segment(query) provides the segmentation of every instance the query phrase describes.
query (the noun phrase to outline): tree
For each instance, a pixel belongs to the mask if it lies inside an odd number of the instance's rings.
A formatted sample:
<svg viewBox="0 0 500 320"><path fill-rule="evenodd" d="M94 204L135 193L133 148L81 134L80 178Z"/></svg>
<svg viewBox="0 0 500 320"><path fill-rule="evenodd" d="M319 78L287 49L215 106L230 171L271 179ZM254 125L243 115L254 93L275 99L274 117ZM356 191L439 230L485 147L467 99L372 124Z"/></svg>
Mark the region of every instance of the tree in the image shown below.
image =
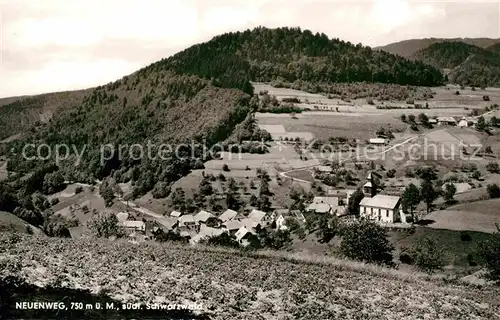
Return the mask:
<svg viewBox="0 0 500 320"><path fill-rule="evenodd" d="M220 235L208 237L207 239L201 239L200 243L213 246L217 246L233 248L238 248L241 246L240 245L236 239L235 239L230 235L226 232L225 232L221 234Z"/></svg>
<svg viewBox="0 0 500 320"><path fill-rule="evenodd" d="M407 116L404 114L403 113L400 117L400 118L402 122L406 122L407 120Z"/></svg>
<svg viewBox="0 0 500 320"><path fill-rule="evenodd" d="M347 257L353 259L370 263L374 263L392 265L392 252L394 249L389 240L385 229L372 221L362 220L362 221L345 226L342 231L342 235L343 237L340 248L342 253Z"/></svg>
<svg viewBox="0 0 500 320"><path fill-rule="evenodd" d="M172 204L173 207L177 210L184 211L186 204L186 200L185 193L183 189L178 187L174 191L171 198Z"/></svg>
<svg viewBox="0 0 500 320"><path fill-rule="evenodd" d="M482 132L487 130L487 124L483 116L480 116L477 120L476 126L476 130Z"/></svg>
<svg viewBox="0 0 500 320"><path fill-rule="evenodd" d="M452 183L447 183L445 186L445 188L443 196L446 202L450 202L453 200L457 190L455 185Z"/></svg>
<svg viewBox="0 0 500 320"><path fill-rule="evenodd" d="M200 193L203 195L207 196L212 194L213 192L213 188L210 181L208 177L203 177L203 178L200 183L199 188Z"/></svg>
<svg viewBox="0 0 500 320"><path fill-rule="evenodd" d="M426 236L422 238L411 248L410 253L413 263L422 270L428 273L433 273L435 270L440 269L444 266L443 254L443 250L437 246L437 242L433 239Z"/></svg>
<svg viewBox="0 0 500 320"><path fill-rule="evenodd" d="M364 198L364 194L361 188L359 188L350 196L349 200L348 209L349 214L354 215L359 215L360 213L360 203L363 198Z"/></svg>
<svg viewBox="0 0 500 320"><path fill-rule="evenodd" d="M500 198L500 187L496 184L489 184L487 187L487 192L489 197L492 199L496 198Z"/></svg>
<svg viewBox="0 0 500 320"><path fill-rule="evenodd" d="M415 222L414 215L414 210L417 205L421 202L421 195L419 190L417 186L412 183L406 187L402 196L402 201L403 207L408 208L412 217L412 222Z"/></svg>
<svg viewBox="0 0 500 320"><path fill-rule="evenodd" d="M493 127L499 127L500 125L500 118L499 120L496 116L492 116L490 120L490 125Z"/></svg>
<svg viewBox="0 0 500 320"><path fill-rule="evenodd" d="M421 124L425 127L430 127L429 119L427 115L423 113L422 113L420 114L419 115L419 120Z"/></svg>
<svg viewBox="0 0 500 320"><path fill-rule="evenodd" d="M112 186L109 181L110 180L104 180L100 186L99 191L100 196L104 199L106 207L110 207L113 203L115 198L114 193Z"/></svg>
<svg viewBox="0 0 500 320"><path fill-rule="evenodd" d="M118 219L114 213L104 212L97 215L87 222L87 227L91 232L95 236L101 238L108 238L112 236L121 237L125 234L124 230L119 224Z"/></svg>
<svg viewBox="0 0 500 320"><path fill-rule="evenodd" d="M413 123L415 123L416 118L415 115L411 114L409 115L408 116L408 122Z"/></svg>
<svg viewBox="0 0 500 320"><path fill-rule="evenodd" d="M496 224L497 230L491 239L484 241L479 244L478 253L479 257L484 261L483 263L487 270L488 271L487 276L489 279L494 281L500 285L500 225Z"/></svg>
<svg viewBox="0 0 500 320"><path fill-rule="evenodd" d="M439 196L439 191L434 187L433 183L429 180L424 180L422 183L420 191L421 196L422 200L426 203L427 208L427 213L429 213L432 207L433 203Z"/></svg>
<svg viewBox="0 0 500 320"><path fill-rule="evenodd" d="M500 165L496 162L491 162L487 164L486 167L487 170L492 173L500 173Z"/></svg>
<svg viewBox="0 0 500 320"><path fill-rule="evenodd" d="M328 243L340 230L340 222L338 217L334 216L329 219L329 216L321 215L318 220L318 229L317 236L320 243Z"/></svg>

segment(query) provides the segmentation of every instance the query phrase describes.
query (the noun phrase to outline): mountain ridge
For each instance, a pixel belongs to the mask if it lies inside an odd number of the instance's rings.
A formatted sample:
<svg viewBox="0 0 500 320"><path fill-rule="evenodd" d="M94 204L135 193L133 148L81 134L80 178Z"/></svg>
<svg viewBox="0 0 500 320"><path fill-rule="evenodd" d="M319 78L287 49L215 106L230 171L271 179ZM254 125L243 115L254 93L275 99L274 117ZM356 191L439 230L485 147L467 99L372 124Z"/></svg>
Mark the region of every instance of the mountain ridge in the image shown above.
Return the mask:
<svg viewBox="0 0 500 320"><path fill-rule="evenodd" d="M453 38L438 38L430 37L432 38L413 39L409 39L391 43L387 44L388 45L374 47L374 50L380 50L399 55L407 58L411 58L415 53L426 48L435 43L450 42L461 42L472 45L477 46L481 48L486 48L494 45L500 43L500 38L497 39L493 38L459 38L461 37Z"/></svg>

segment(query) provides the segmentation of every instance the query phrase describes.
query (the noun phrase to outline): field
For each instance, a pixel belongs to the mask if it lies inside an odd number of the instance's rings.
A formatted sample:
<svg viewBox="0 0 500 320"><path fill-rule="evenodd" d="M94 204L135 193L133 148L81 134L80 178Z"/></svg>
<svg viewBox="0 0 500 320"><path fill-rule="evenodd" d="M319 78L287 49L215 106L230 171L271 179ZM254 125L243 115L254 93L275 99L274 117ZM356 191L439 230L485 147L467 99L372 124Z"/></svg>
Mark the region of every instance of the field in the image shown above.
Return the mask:
<svg viewBox="0 0 500 320"><path fill-rule="evenodd" d="M442 211L436 211L424 217L427 220L435 221L428 227L454 230L468 230L491 233L497 231L495 223L500 223L500 199L493 199L491 200L477 201L453 206Z"/></svg>
<svg viewBox="0 0 500 320"><path fill-rule="evenodd" d="M470 266L467 259L467 254L472 254L475 260L477 259L476 250L479 243L483 241L491 238L491 234L480 232L470 231L466 232L471 236L471 241L461 241L460 232L452 230L438 229L434 229L426 227L417 227L414 233L407 231L389 231L391 241L399 251L402 248L409 248L414 244L424 237L428 237L434 239L443 251L443 257L446 264L445 273L450 270L452 274L456 274L467 275L468 273L478 271L482 267L474 266Z"/></svg>
<svg viewBox="0 0 500 320"><path fill-rule="evenodd" d="M7 212L0 211L0 231L9 230L18 232L23 233L27 233L28 226L34 234L43 234L43 232L38 228L30 224L11 213Z"/></svg>
<svg viewBox="0 0 500 320"><path fill-rule="evenodd" d="M88 289L93 294L100 293L102 298L131 302L146 303L152 301L167 303L196 303L203 308L195 314L184 314L184 318L219 319L356 319L364 318L381 319L414 319L415 315L430 319L493 319L500 312L499 289L490 286L476 287L458 283L450 284L442 280L415 273L410 274L399 271L331 258L271 252L251 253L237 252L221 249L145 243L138 245L120 241L103 241L87 239L71 240L27 237L2 234L0 239L2 279L10 275L17 276L27 283L45 287L50 285L63 286L68 290ZM10 292L2 291L2 313L12 312L7 318L32 318L32 311L16 311L12 305L14 296L21 294L20 289L10 286ZM129 318L152 316L152 312L143 311L128 314ZM163 309L161 317L176 318ZM62 296L52 295L49 300L60 300Z"/></svg>

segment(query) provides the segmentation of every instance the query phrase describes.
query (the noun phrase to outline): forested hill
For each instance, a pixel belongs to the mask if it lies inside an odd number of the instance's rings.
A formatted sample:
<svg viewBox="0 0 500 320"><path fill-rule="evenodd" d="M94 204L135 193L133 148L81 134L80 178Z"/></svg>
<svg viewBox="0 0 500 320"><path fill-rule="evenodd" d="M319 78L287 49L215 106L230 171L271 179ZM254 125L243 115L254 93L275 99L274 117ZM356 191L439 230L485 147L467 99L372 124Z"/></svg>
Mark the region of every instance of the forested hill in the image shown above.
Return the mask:
<svg viewBox="0 0 500 320"><path fill-rule="evenodd" d="M211 80L214 84L226 87L235 87L251 93L250 80L255 81L268 82L277 80L290 83L297 81L304 81L314 83L377 82L410 85L432 86L441 84L443 77L439 70L435 68L418 61L412 61L385 52L375 51L370 48L334 39L330 39L325 35L298 28L286 28L270 29L262 27L242 32L228 33L218 36L207 42L193 46L169 58L158 62L147 68L173 69L181 73L194 74Z"/></svg>
<svg viewBox="0 0 500 320"><path fill-rule="evenodd" d="M443 42L433 44L427 48L419 51L413 56L413 58L436 67L450 69L448 76L450 82L467 85L480 86L500 86L500 60L499 45L495 45L486 49L461 42Z"/></svg>
<svg viewBox="0 0 500 320"><path fill-rule="evenodd" d="M427 38L423 39L411 39L393 43L383 46L374 48L377 50L382 50L393 54L400 55L404 57L410 58L418 52L418 51L423 50L434 44L438 43L447 42L460 42L471 45L476 46L480 48L487 48L492 46L498 43L500 43L500 39L482 38L453 38L449 39L441 38Z"/></svg>

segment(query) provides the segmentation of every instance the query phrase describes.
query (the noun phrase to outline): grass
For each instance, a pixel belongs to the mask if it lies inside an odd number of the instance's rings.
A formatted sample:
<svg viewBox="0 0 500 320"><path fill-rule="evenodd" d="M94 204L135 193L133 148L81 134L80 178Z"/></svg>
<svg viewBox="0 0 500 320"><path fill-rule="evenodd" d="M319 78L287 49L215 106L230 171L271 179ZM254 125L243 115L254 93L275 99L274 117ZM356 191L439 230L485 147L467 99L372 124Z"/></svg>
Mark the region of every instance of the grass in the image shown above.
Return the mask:
<svg viewBox="0 0 500 320"><path fill-rule="evenodd" d="M40 229L35 227L23 220L11 213L7 212L0 211L0 231L5 230L16 231L22 233L26 233L28 226L36 234L44 234Z"/></svg>
<svg viewBox="0 0 500 320"><path fill-rule="evenodd" d="M466 256L470 253L475 256L476 249L479 243L492 237L491 234L481 232L467 231L467 232L471 237L471 241L462 241L460 235L460 231L440 229L435 229L424 227L417 227L414 233L407 231L390 231L391 240L397 248L410 248L414 244L424 237L430 237L435 239L438 244L443 250L446 264L455 268L470 270L477 270L477 267L473 268L470 267Z"/></svg>
<svg viewBox="0 0 500 320"><path fill-rule="evenodd" d="M70 289L88 289L92 294L102 293L114 300L143 303L162 299L168 302L195 302L203 305L203 314L210 319L331 319L340 318L345 319L374 318L403 318L411 314L431 318L475 319L490 318L497 314L500 303L496 298L500 293L499 288L466 286L459 283L447 283L441 279L415 273L410 274L391 269L327 257L267 251L252 253L216 248L180 246L171 244L147 243L137 245L122 241L108 241L85 239L74 240L17 236L0 233L0 249L5 253L0 261L1 277L16 275L27 283L45 287L59 283Z"/></svg>

